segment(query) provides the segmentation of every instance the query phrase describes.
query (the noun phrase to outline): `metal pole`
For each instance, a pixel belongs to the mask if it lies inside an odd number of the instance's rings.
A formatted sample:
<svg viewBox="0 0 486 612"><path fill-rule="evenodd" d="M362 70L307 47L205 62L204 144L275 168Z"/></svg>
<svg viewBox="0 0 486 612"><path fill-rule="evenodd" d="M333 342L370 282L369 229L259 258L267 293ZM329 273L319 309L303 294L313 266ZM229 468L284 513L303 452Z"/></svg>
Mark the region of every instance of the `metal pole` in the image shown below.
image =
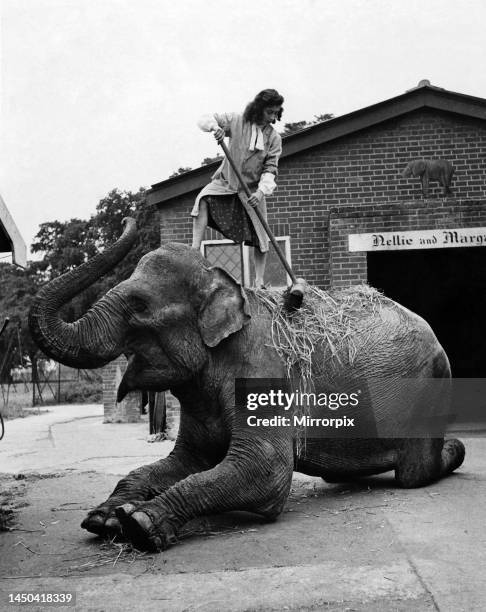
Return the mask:
<svg viewBox="0 0 486 612"><path fill-rule="evenodd" d="M58 404L61 403L61 365L62 364L58 363L58 377L57 394L57 398Z"/></svg>
<svg viewBox="0 0 486 612"><path fill-rule="evenodd" d="M34 372L37 369L33 367L33 364L31 364L31 372L32 392L32 406L35 407L36 405L35 381L35 377Z"/></svg>

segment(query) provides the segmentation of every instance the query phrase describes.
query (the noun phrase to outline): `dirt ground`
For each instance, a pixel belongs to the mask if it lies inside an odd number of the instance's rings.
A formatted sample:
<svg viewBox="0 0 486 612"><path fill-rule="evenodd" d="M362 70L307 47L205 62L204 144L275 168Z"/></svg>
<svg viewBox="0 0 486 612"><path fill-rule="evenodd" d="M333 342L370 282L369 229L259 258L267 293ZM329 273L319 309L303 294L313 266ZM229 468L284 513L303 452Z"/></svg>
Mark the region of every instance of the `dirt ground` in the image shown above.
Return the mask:
<svg viewBox="0 0 486 612"><path fill-rule="evenodd" d="M108 462L91 470L92 462L79 459L80 469L71 466L58 471L25 469L29 451L13 444L23 467L19 472L12 471L12 455L4 456L10 472L0 476L0 529L0 610L10 610L9 592L76 592L76 610L175 610L179 611L290 610L485 610L486 590L483 573L486 566L485 508L486 478L486 440L478 437L465 440L468 455L464 466L457 474L424 489L398 490L389 474L346 485L329 485L318 479L296 474L290 499L280 520L268 524L251 514L231 513L191 522L181 535L179 544L161 554L141 553L126 543L103 541L78 527L86 512L107 496L121 475ZM61 436L76 427L77 436L97 425L110 439L114 430L99 423L99 416L50 425L57 447L62 447ZM131 427L137 439L140 426L122 425L125 436ZM168 448L164 443L148 445L153 453ZM26 609L49 609L29 604ZM133 449L134 462L139 450Z"/></svg>

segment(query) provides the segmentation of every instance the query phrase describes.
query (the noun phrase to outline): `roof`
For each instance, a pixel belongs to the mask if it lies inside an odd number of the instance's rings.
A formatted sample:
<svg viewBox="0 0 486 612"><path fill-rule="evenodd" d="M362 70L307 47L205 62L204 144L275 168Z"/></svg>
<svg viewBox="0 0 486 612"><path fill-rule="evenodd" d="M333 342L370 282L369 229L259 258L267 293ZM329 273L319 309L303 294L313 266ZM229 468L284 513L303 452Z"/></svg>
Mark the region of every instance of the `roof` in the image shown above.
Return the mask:
<svg viewBox="0 0 486 612"><path fill-rule="evenodd" d="M0 197L0 253L12 253L13 261L16 264L22 267L26 267L26 245L9 212L6 205L1 196Z"/></svg>
<svg viewBox="0 0 486 612"><path fill-rule="evenodd" d="M300 152L323 144L410 112L425 108L449 112L486 121L486 99L471 96L454 92L435 86L424 80L416 87L400 95L372 105L312 126L283 138L283 148L281 159L294 155ZM169 200L200 189L207 184L220 162L215 162L152 185L148 198L149 203L160 205Z"/></svg>

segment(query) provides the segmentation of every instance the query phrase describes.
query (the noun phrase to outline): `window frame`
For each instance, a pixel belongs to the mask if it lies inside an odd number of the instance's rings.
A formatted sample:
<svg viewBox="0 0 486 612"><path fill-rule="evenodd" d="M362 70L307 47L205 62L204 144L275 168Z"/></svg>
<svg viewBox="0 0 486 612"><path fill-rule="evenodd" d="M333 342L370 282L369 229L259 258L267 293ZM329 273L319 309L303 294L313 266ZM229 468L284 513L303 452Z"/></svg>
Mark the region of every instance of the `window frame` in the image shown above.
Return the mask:
<svg viewBox="0 0 486 612"><path fill-rule="evenodd" d="M208 239L201 242L200 252L204 258L205 256L205 246L229 244L240 246L240 259L242 267L242 272L243 286L247 288L250 284L250 249L253 248L243 244L239 244L227 239ZM288 262L290 267L292 266L291 258L290 237L288 234L283 236L275 236L275 238L284 253L285 257ZM287 284L286 286L282 285L274 286L272 284L272 289L284 289L291 285L291 279L287 272L285 273Z"/></svg>

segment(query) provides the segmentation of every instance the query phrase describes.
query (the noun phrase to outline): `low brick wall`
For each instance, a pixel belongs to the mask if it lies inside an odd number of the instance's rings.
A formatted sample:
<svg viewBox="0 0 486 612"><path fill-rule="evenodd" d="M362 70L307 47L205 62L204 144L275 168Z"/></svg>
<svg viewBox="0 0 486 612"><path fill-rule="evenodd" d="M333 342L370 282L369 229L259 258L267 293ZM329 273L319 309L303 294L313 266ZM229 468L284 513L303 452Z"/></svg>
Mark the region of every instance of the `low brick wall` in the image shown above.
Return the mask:
<svg viewBox="0 0 486 612"><path fill-rule="evenodd" d="M102 370L103 388L104 423L122 423L137 422L141 420L140 406L141 402L141 392L137 392L129 393L123 401L119 403L116 402L116 398L117 390L127 366L127 360L122 356L106 365ZM172 439L176 439L179 428L180 418L180 405L178 401L170 392L166 392L166 428L168 436ZM150 429L147 426L147 435Z"/></svg>
<svg viewBox="0 0 486 612"><path fill-rule="evenodd" d="M102 369L103 389L104 423L114 423L137 422L141 420L140 410L141 396L140 392L129 393L122 402L118 403L116 401L117 390L127 366L127 361L125 357L121 356L107 365Z"/></svg>
<svg viewBox="0 0 486 612"><path fill-rule="evenodd" d="M180 420L180 403L170 392L166 392L166 413L167 419L166 423L167 431L169 438L174 439L176 438L179 430Z"/></svg>

